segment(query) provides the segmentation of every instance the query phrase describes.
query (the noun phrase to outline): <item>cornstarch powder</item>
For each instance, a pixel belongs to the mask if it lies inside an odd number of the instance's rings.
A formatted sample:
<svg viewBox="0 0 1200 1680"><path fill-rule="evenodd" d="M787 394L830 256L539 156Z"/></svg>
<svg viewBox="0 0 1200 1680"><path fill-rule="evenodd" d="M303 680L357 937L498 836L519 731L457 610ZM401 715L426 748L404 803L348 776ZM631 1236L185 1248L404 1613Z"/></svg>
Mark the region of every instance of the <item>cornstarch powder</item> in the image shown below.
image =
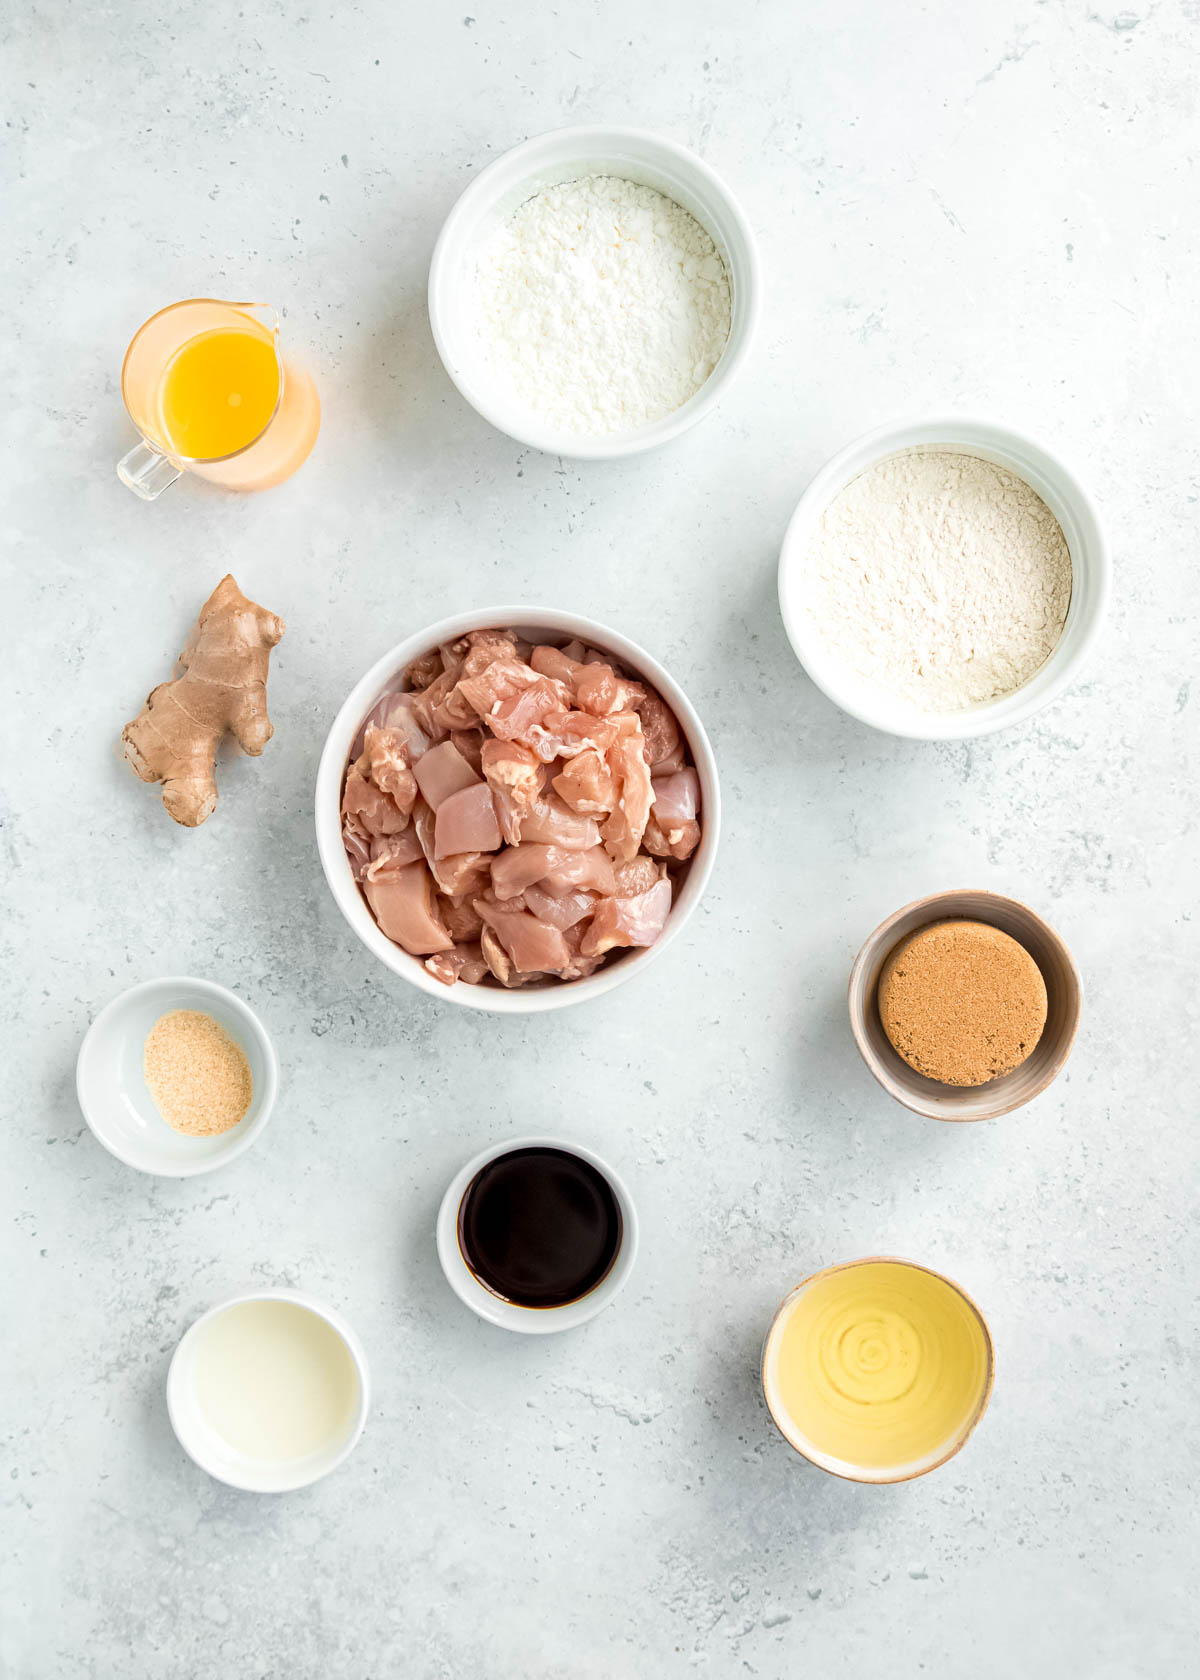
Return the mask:
<svg viewBox="0 0 1200 1680"><path fill-rule="evenodd" d="M606 436L657 421L680 407L705 383L721 357L730 329L731 289L725 267L709 235L685 209L655 190L619 177L589 176L545 189L521 205L483 246L474 278L475 306L487 372L505 394L555 430Z"/></svg>
<svg viewBox="0 0 1200 1680"><path fill-rule="evenodd" d="M805 560L806 611L826 649L862 679L926 712L950 713L999 698L1026 683L1049 657L1061 635L1071 598L1073 567L1059 521L1032 488L1009 470L978 457L946 451L909 451L876 464L851 482L826 509Z"/></svg>

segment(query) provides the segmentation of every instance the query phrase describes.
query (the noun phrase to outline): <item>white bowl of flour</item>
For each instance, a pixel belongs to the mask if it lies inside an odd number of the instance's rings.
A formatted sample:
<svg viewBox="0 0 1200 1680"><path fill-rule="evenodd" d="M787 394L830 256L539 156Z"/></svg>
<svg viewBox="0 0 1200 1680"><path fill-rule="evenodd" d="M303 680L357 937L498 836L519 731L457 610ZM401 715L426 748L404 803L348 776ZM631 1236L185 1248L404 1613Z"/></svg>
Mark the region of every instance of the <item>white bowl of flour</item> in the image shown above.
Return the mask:
<svg viewBox="0 0 1200 1680"><path fill-rule="evenodd" d="M784 538L779 569L779 594L784 624L796 654L814 683L844 711L877 729L909 738L949 740L979 736L1024 720L1056 699L1073 682L1097 637L1107 604L1111 563L1094 503L1072 473L1043 446L1015 431L981 420L937 417L884 426L847 446L822 469L800 500Z"/></svg>
<svg viewBox="0 0 1200 1680"><path fill-rule="evenodd" d="M761 290L756 249L749 224L723 182L696 155L655 135L632 129L580 127L537 137L506 153L479 174L454 205L435 246L429 281L429 314L437 347L451 379L484 419L525 445L575 458L613 458L647 450L680 434L712 410L745 360L757 321Z"/></svg>

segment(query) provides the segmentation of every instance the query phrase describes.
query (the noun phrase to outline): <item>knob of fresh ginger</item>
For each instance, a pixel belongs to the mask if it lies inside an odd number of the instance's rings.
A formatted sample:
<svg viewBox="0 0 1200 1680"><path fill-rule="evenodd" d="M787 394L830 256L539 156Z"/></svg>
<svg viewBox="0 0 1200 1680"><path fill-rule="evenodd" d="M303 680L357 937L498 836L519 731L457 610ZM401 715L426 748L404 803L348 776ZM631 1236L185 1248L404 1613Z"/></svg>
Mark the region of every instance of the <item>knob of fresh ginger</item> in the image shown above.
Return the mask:
<svg viewBox="0 0 1200 1680"><path fill-rule="evenodd" d="M195 828L211 814L218 798L214 767L218 744L229 731L248 755L259 756L273 732L265 704L270 651L284 635L284 621L244 596L231 575L225 575L206 602L180 656L178 677L153 689L139 715L123 728L122 754L143 781L163 784L162 803L175 822Z"/></svg>

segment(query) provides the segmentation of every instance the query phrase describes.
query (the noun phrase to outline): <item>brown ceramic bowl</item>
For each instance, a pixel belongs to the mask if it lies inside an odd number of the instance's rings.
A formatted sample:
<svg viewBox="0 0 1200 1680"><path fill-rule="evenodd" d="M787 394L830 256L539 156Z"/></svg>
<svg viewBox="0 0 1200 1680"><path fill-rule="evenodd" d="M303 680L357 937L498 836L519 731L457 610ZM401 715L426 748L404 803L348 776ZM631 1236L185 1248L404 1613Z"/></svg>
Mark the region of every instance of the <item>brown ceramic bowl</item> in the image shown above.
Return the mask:
<svg viewBox="0 0 1200 1680"><path fill-rule="evenodd" d="M932 1268L894 1256L879 1255L825 1267L805 1279L785 1297L773 1317L765 1339L760 1364L760 1378L767 1408L777 1428L793 1449L819 1469L845 1480L874 1485L887 1485L912 1480L944 1465L961 1450L986 1412L994 1386L995 1354L990 1328L980 1308L962 1286ZM986 1353L986 1378L976 1406L962 1417L956 1429L937 1449L921 1460L893 1467L856 1466L827 1453L800 1433L774 1389L772 1370L779 1335L798 1295L832 1274L863 1265L883 1263L925 1272L961 1298L982 1332Z"/></svg>
<svg viewBox="0 0 1200 1680"><path fill-rule="evenodd" d="M945 1121L973 1121L995 1118L1024 1105L1046 1089L1065 1065L1075 1038L1081 1010L1081 981L1069 951L1057 932L1025 904L987 891L966 889L943 892L915 901L890 916L866 939L851 972L848 991L850 1020L856 1043L871 1073L887 1093L914 1112ZM1048 1013L1043 1035L1032 1054L1014 1071L977 1087L951 1086L919 1075L895 1050L884 1031L878 1008L878 984L886 959L900 942L923 927L951 918L987 922L1011 936L1030 953L1042 974L1047 991Z"/></svg>

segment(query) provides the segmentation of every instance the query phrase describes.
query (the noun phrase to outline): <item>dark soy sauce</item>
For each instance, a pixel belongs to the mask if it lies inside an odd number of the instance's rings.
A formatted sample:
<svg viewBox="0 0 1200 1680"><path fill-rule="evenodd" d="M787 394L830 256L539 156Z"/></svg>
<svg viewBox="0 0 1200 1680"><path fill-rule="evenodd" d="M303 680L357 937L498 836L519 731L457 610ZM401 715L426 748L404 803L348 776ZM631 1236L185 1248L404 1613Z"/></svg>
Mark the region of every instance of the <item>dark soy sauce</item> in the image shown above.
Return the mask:
<svg viewBox="0 0 1200 1680"><path fill-rule="evenodd" d="M622 1215L613 1189L600 1171L572 1153L553 1148L533 1147L510 1152L486 1164L468 1186L459 1208L458 1241L466 1265L488 1290L512 1304L532 1308L554 1308L580 1299L600 1283L614 1264L622 1239Z"/></svg>

